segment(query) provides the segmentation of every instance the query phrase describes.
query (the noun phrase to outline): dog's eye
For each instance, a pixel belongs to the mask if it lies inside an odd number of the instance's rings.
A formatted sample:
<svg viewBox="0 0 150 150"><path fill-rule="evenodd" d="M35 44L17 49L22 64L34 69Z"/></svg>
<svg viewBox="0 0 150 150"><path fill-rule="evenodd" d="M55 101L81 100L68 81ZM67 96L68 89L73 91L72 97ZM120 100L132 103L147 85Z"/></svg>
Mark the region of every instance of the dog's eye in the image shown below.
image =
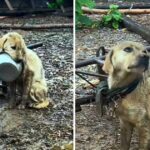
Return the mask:
<svg viewBox="0 0 150 150"><path fill-rule="evenodd" d="M16 46L12 46L10 47L14 50L16 50Z"/></svg>
<svg viewBox="0 0 150 150"><path fill-rule="evenodd" d="M129 47L127 47L123 50L126 52L132 52L133 50L133 48Z"/></svg>
<svg viewBox="0 0 150 150"><path fill-rule="evenodd" d="M126 52L132 52L133 50L133 48L129 47L127 47L123 50Z"/></svg>

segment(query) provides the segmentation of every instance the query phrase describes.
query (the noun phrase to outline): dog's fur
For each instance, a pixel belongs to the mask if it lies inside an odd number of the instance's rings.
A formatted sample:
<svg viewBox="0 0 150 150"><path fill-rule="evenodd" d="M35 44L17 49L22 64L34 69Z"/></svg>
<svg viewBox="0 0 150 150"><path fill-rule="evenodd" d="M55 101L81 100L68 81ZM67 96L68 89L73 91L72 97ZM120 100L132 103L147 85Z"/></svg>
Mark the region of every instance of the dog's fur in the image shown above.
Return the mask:
<svg viewBox="0 0 150 150"><path fill-rule="evenodd" d="M147 53L143 45L135 42L126 41L118 43L116 46L115 45L106 57L103 67L103 69L108 75L108 84L110 89L127 86L135 80L140 80L140 82L135 89L119 102L116 114L119 116L121 127L121 150L129 150L132 134L133 128L136 127L139 134L139 150L150 150L150 80L148 68L149 58Z"/></svg>
<svg viewBox="0 0 150 150"><path fill-rule="evenodd" d="M19 78L15 81L11 83L9 83L10 85L10 101L11 105L13 105L15 101L14 100L15 97L13 96L15 92L14 87L14 86L18 88L18 91L20 88L18 87L21 87L21 94L22 100L20 105L18 106L24 107L28 102L28 104L30 107L39 108L43 108L47 107L50 103L50 99L48 99L47 94L48 90L44 75L44 71L41 60L40 59L35 52L34 52L26 47L25 43L21 35L15 32L10 32L3 36L0 40L0 47L2 52L6 52L7 53L16 61L23 61L24 65L24 69L23 72Z"/></svg>

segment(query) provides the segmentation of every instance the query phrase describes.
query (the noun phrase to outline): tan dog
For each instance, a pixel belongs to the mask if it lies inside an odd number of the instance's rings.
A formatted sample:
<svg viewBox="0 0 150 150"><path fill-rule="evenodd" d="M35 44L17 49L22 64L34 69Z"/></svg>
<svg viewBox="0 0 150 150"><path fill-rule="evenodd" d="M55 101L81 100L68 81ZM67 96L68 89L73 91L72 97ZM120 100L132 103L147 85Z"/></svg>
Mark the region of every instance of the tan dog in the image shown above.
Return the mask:
<svg viewBox="0 0 150 150"><path fill-rule="evenodd" d="M48 99L47 94L48 90L44 75L44 71L41 60L40 59L35 52L32 51L27 48L23 39L22 36L15 32L10 32L2 37L0 40L0 47L2 50L2 51L7 53L16 61L23 61L24 63L24 70L22 74L16 82L10 83L10 98L11 106L14 102L14 98L13 93L15 93L15 89L14 86L18 88L21 87L21 94L22 100L20 106L23 107L28 103L30 107L39 108L43 108L47 107L50 103L50 99Z"/></svg>
<svg viewBox="0 0 150 150"><path fill-rule="evenodd" d="M131 42L127 41L126 42L122 42L113 47L111 51L109 53L106 58L103 66L103 70L107 73L108 73L108 84L110 89L120 88L122 87L129 86L135 81L139 81L139 82L133 91L129 93L120 101L119 102L117 110L117 113L119 117L121 125L121 150L129 150L132 134L133 128L136 127L139 133L139 150L150 150L150 79L148 69L149 62L149 58L145 49L143 45L135 42Z"/></svg>

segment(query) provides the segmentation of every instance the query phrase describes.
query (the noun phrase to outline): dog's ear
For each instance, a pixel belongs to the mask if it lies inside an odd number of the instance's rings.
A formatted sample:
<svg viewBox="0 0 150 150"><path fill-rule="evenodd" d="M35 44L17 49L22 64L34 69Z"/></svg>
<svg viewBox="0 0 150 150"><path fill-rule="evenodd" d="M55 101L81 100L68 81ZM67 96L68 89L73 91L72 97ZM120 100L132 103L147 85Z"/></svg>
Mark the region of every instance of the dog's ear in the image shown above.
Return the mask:
<svg viewBox="0 0 150 150"><path fill-rule="evenodd" d="M113 51L111 50L108 54L105 59L104 64L102 68L103 71L108 74L112 74L114 70L114 68L112 62Z"/></svg>
<svg viewBox="0 0 150 150"><path fill-rule="evenodd" d="M0 40L0 52L4 47L4 45L7 40L7 38L1 37Z"/></svg>
<svg viewBox="0 0 150 150"><path fill-rule="evenodd" d="M22 60L25 56L26 50L26 46L24 41L22 37L18 38L16 39L16 43L15 47L16 45L17 55L18 55L17 58Z"/></svg>

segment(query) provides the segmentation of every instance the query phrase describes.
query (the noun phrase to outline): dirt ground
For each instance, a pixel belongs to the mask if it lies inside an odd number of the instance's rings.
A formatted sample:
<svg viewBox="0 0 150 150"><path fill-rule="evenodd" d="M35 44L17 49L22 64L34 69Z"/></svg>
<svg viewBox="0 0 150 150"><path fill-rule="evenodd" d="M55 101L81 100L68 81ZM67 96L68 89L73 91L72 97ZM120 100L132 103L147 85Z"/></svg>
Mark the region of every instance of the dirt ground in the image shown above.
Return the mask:
<svg viewBox="0 0 150 150"><path fill-rule="evenodd" d="M49 108L42 110L27 109L23 110L12 109L10 110L4 110L2 106L0 108L0 150L51 150L54 145L59 145L61 146L72 141L73 139L73 101L72 103L73 95L73 69L72 71L73 65L72 55L73 51L73 38L72 29L55 29L51 30L39 30L29 31L17 30L13 30L21 34L24 38L27 45L39 42L43 42L43 46L33 50L38 54L41 59L45 70L46 79L48 84L49 91L49 97L51 97L55 103L55 107L51 109ZM71 23L72 19L71 18L47 16L25 16L27 17L13 18L8 18L2 19L3 23L23 23L25 22L31 24L46 23L58 23L60 19L62 23ZM12 30L0 30L0 35L2 35Z"/></svg>
<svg viewBox="0 0 150 150"><path fill-rule="evenodd" d="M120 133L119 120L110 116L105 114L102 118L98 117L95 104L93 103L86 105L82 105L82 111L76 113L76 149L79 150L119 150L120 144ZM116 42L124 40L140 42L144 44L145 45L150 45L138 35L130 32L124 29L116 30L114 30L106 28L102 28L100 29L90 30L86 29L82 30L78 30L76 34L76 58L77 62L81 60L87 59L87 58L95 56L96 52L96 49L101 46L105 46L107 48L113 46ZM83 93L82 91L86 91L83 87L86 83L76 75L76 96L78 97L82 97ZM134 16L130 16L132 18L138 22L149 28L149 23L150 15L138 15ZM130 150L138 150L138 139L135 131L132 139L131 146ZM95 64L90 66L79 69L80 70L88 72L88 71L92 72L96 72L96 68ZM95 79L95 78L86 76L88 77L86 78L90 80ZM91 90L86 90L87 93L93 91ZM97 17L98 19L98 16L94 15L90 17Z"/></svg>

